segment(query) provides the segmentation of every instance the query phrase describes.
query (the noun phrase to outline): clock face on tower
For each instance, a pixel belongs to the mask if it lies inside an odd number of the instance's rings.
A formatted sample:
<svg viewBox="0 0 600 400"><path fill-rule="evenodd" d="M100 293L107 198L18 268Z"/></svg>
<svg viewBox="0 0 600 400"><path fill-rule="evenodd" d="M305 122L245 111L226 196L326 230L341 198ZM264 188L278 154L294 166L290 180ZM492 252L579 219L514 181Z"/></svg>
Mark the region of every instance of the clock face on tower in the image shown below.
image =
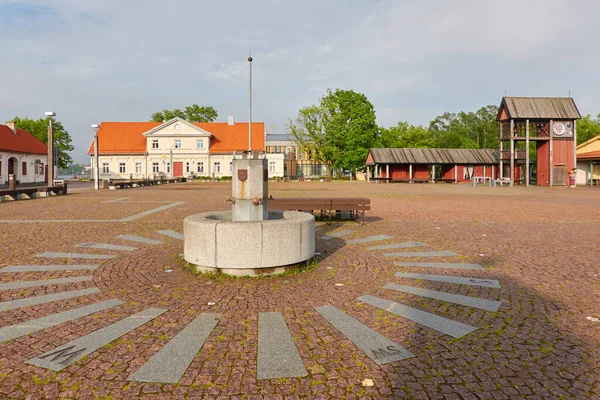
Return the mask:
<svg viewBox="0 0 600 400"><path fill-rule="evenodd" d="M553 130L554 134L558 136L562 136L565 132L566 129L564 124L559 122L558 122L553 125Z"/></svg>

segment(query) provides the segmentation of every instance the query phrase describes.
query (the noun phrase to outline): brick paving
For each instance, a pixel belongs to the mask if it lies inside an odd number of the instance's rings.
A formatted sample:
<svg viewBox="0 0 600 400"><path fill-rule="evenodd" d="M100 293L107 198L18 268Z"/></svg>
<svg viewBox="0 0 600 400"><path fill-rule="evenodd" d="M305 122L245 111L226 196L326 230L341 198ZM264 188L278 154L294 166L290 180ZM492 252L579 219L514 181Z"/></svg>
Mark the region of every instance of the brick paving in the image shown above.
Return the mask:
<svg viewBox="0 0 600 400"><path fill-rule="evenodd" d="M596 254L600 243L600 192L595 188L475 188L465 185L429 185L301 182L270 184L270 192L274 197L325 196L370 196L373 209L362 224L354 222L323 224L316 237L347 230L355 233L330 240L317 239L318 267L300 273L261 279L193 276L180 258L184 242L158 233L167 230L182 233L182 219L189 214L229 208L223 201L230 193L229 183L186 183L117 191L72 190L68 196L0 204L0 220L111 220L116 222L0 223L0 267L11 265L101 264L96 270L61 270L0 273L0 283L94 275L91 281L0 291L0 302L95 287L102 292L59 301L0 312L0 328L102 301L121 299L123 304L0 344L0 398L157 399L414 398L419 399L600 398L600 323L589 321L588 316L600 318L600 263ZM223 315L177 384L135 382L127 379L203 312ZM305 377L257 380L258 314L264 312L281 312L308 373ZM58 372L29 365L26 361L153 306L168 310L163 314ZM410 352L416 357L378 365L314 310L329 303ZM479 328L459 340L357 300L362 295L371 295ZM376 245L411 242L426 243L419 251L454 251L458 256L435 257L385 258L385 250L368 250L374 243L346 245L347 241L379 235L393 236ZM382 288L390 283L503 302L497 313ZM114 259L102 260L36 258L36 254L47 252L82 252L75 244L93 242L139 247L133 252L86 248L84 253L116 255ZM443 275L499 280L499 288L395 277L396 272ZM478 263L486 270L394 266L399 262ZM156 246L118 239L124 233L165 242ZM129 216L179 201L183 203L135 220L122 220ZM373 381L373 386L363 386L365 378ZM128 198L111 204L106 200Z"/></svg>

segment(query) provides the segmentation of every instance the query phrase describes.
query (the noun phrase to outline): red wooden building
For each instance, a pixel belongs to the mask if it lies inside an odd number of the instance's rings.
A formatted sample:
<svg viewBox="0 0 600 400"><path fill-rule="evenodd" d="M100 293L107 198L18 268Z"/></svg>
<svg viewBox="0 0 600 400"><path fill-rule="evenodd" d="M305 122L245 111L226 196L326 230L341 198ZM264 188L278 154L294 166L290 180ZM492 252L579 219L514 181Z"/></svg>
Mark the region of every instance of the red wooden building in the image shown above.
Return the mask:
<svg viewBox="0 0 600 400"><path fill-rule="evenodd" d="M519 182L530 185L530 141L536 142L537 156L537 184L542 186L567 185L570 172L576 167L576 122L581 116L572 98L503 97L497 117L499 124L500 154L500 178L509 178L512 184Z"/></svg>
<svg viewBox="0 0 600 400"><path fill-rule="evenodd" d="M448 149L426 148L370 148L366 161L367 171L367 180L371 179L402 182L419 182L434 181L455 182L471 181L471 177L488 177L497 180L499 173L498 169L499 155L498 150L480 149Z"/></svg>

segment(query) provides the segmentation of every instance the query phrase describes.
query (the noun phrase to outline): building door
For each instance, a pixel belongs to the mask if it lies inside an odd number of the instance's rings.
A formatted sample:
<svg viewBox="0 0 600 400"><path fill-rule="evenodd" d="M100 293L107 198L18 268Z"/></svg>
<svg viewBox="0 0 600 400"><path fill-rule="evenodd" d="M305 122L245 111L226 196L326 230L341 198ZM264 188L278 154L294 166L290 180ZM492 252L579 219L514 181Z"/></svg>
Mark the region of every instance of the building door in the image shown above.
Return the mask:
<svg viewBox="0 0 600 400"><path fill-rule="evenodd" d="M9 175L14 174L14 177L15 183L18 179L17 173L18 171L17 164L17 160L13 157L9 157L7 164L7 169L8 175ZM8 178L8 176L7 175L7 180Z"/></svg>
<svg viewBox="0 0 600 400"><path fill-rule="evenodd" d="M183 162L174 162L173 165L173 177L183 176Z"/></svg>
<svg viewBox="0 0 600 400"><path fill-rule="evenodd" d="M567 168L565 167L554 167L553 170L553 185L556 186L566 186L567 184Z"/></svg>

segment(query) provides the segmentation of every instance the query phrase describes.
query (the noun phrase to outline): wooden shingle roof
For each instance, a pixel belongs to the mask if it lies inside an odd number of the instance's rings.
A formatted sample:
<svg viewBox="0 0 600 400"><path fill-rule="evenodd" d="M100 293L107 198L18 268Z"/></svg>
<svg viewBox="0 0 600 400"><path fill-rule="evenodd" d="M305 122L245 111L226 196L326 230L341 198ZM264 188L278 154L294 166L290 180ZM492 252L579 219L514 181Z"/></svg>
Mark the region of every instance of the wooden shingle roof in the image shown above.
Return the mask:
<svg viewBox="0 0 600 400"><path fill-rule="evenodd" d="M469 165L483 165L498 164L499 160L499 151L487 149L457 149L435 148L371 148L369 151L373 164L446 164Z"/></svg>
<svg viewBox="0 0 600 400"><path fill-rule="evenodd" d="M507 112L509 118L514 119L580 119L581 116L572 98L527 97L504 97L502 101L498 118L499 120L503 109Z"/></svg>

